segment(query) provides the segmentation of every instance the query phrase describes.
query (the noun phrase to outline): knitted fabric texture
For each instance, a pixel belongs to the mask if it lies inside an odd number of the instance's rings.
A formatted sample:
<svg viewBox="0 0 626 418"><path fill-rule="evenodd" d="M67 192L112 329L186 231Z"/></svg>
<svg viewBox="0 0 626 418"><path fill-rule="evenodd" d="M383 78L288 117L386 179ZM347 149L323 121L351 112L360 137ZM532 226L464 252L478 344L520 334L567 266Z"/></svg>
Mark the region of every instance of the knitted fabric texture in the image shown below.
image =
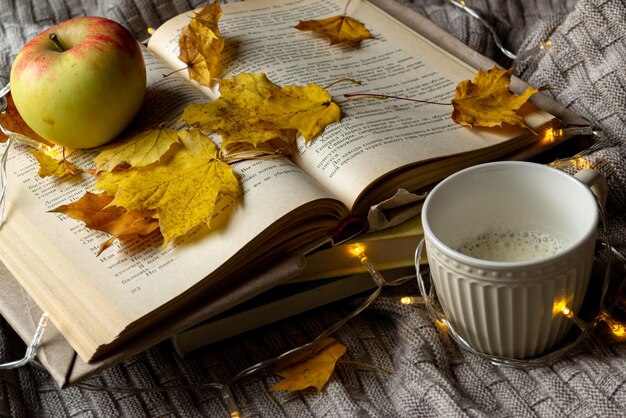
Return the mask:
<svg viewBox="0 0 626 418"><path fill-rule="evenodd" d="M350 322L334 336L349 348L346 358L356 363L340 364L324 391L271 392L267 389L279 379L268 372L238 381L231 389L243 417L284 417L547 416L626 416L626 346L599 330L572 351L549 366L530 369L501 368L460 349L438 330L422 308L399 304L393 292L417 293L414 282L402 289L387 290L371 307ZM582 155L589 164L607 175L609 186L609 234L614 244L626 245L626 65L626 0L475 0L468 3L494 27L508 49L515 52L529 49L549 37L553 46L544 53L517 64L517 75L536 86L550 86L546 93L590 121L601 134ZM223 382L249 366L307 342L362 302L358 297L340 305L335 304L214 345L181 360L167 341L90 379L90 383L112 386L148 387ZM134 393L92 391L77 387L60 390L44 370L30 366L14 370L0 371L0 416L93 417L127 416L134 417L224 417L229 416L219 392L210 390ZM146 27L155 27L170 17L198 6L204 1L167 0L90 0L26 1L0 0L0 84L7 83L12 60L24 42L51 24L79 15L104 15L125 24L140 41L147 36ZM474 49L509 67L512 62L498 50L488 29L446 0L396 0L408 5ZM0 363L21 357L25 347L4 319L0 319ZM374 365L393 373L389 375L357 363ZM569 157L568 151L557 151L555 158Z"/></svg>

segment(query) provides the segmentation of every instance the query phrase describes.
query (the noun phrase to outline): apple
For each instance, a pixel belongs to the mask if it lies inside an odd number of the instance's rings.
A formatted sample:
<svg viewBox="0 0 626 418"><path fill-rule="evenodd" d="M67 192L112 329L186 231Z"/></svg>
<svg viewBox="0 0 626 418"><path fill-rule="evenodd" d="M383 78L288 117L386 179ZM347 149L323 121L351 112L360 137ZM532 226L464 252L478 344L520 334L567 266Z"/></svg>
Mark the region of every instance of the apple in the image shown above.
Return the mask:
<svg viewBox="0 0 626 418"><path fill-rule="evenodd" d="M29 41L18 53L12 65L10 77L11 92L16 108L28 126L45 139L62 146L76 149L93 148L109 142L121 133L132 121L143 103L146 87L146 71L141 50L137 42L129 31L119 24L109 19L98 17L78 17L61 23L46 30Z"/></svg>

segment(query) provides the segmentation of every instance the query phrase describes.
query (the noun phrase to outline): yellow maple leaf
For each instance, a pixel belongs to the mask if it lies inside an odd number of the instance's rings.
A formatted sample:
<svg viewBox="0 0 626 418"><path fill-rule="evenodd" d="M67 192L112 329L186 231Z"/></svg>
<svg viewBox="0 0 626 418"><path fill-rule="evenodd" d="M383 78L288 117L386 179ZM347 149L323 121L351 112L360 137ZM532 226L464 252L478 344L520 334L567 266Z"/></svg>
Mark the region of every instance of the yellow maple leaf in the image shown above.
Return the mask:
<svg viewBox="0 0 626 418"><path fill-rule="evenodd" d="M60 177L69 174L75 175L81 171L76 165L70 163L63 158L58 158L45 151L43 147L39 149L35 149L29 148L28 151L37 161L39 164L38 176L42 177L55 176Z"/></svg>
<svg viewBox="0 0 626 418"><path fill-rule="evenodd" d="M509 89L513 69L503 70L494 66L490 71L478 71L473 81L467 80L462 81L457 87L455 95L452 101L454 108L452 119L459 124L471 127L489 127L500 126L504 123L528 128L522 115L516 113L528 100L538 90L529 86L521 95L514 95Z"/></svg>
<svg viewBox="0 0 626 418"><path fill-rule="evenodd" d="M331 337L327 337L315 345L312 352L313 354L306 353L302 356L298 356L294 359L288 358L277 363L275 373L284 378L269 389L275 391L283 390L292 391L302 390L311 387L315 387L319 393L330 379L337 362L347 351L346 347Z"/></svg>
<svg viewBox="0 0 626 418"><path fill-rule="evenodd" d="M198 42L199 42L198 47L200 53L204 58L207 68L212 79L215 79L220 76L224 69L221 59L221 54L224 47L224 40L219 34L217 27L213 28L207 27L205 24L199 23L199 20L194 20L189 25L190 30L193 30L197 36Z"/></svg>
<svg viewBox="0 0 626 418"><path fill-rule="evenodd" d="M296 136L296 131L292 129L282 129L269 122L253 118L269 97L274 93L279 93L281 89L273 83L263 73L253 74L244 73L220 81L220 97L215 101L204 104L192 104L185 109L179 120L204 130L219 133L222 137L222 146L226 147L235 143L248 143L256 147L263 143L276 139L283 141L288 145L292 144Z"/></svg>
<svg viewBox="0 0 626 418"><path fill-rule="evenodd" d="M322 133L328 124L340 122L341 118L341 109L332 99L331 95L321 87L315 84L310 84L306 86L285 86L279 92L275 92L264 102L256 116L261 120L267 121L285 129L296 129L309 142Z"/></svg>
<svg viewBox="0 0 626 418"><path fill-rule="evenodd" d="M311 31L322 35L329 39L331 45L338 43L358 43L363 40L375 38L362 23L351 17L345 15L341 15L318 20L314 20L300 21L294 28L303 31Z"/></svg>
<svg viewBox="0 0 626 418"><path fill-rule="evenodd" d="M154 219L155 211L128 211L124 208L117 206L110 206L113 198L104 193L98 193L96 194L88 192L76 201L66 205L61 205L50 212L62 213L74 219L83 221L87 227L93 229L109 233L113 236L101 244L98 254L99 254L111 245L115 239L126 236L141 235L148 235L157 229L159 225L158 219Z"/></svg>
<svg viewBox="0 0 626 418"><path fill-rule="evenodd" d="M203 25L213 30L216 36L221 36L218 25L222 14L221 4L220 6L219 0L215 0L213 3L209 3L204 6L199 12L195 13L194 20Z"/></svg>
<svg viewBox="0 0 626 418"><path fill-rule="evenodd" d="M210 225L218 199L224 196L235 198L241 194L241 185L229 165L217 159L217 148L213 142L198 130L179 132L181 146L170 159L145 167L109 173L96 183L95 188L115 191L115 197L111 204L124 207L128 210L156 210L164 240L164 247L173 238L184 235L193 227L202 224Z"/></svg>
<svg viewBox="0 0 626 418"><path fill-rule="evenodd" d="M185 109L179 120L199 128L220 133L225 146L238 141L255 145L277 139L283 140L289 149L295 138L295 131L300 132L308 142L312 140L322 132L328 124L340 121L341 111L328 92L314 83L304 86L286 86L281 88L268 80L265 74L247 74L243 73L220 82L220 97L215 101L205 104L192 104Z"/></svg>
<svg viewBox="0 0 626 418"><path fill-rule="evenodd" d="M223 66L221 60L221 53L224 47L224 42L219 30L218 23L222 13L219 1L208 4L199 12L194 16L188 25L183 28L179 37L179 59L188 65L188 70L190 78L197 81L203 85L210 86L214 83L216 78L223 72Z"/></svg>
<svg viewBox="0 0 626 418"><path fill-rule="evenodd" d="M149 165L158 161L164 156L174 143L178 142L178 131L168 128L157 128L142 131L127 137L110 145L100 148L100 152L93 160L96 164L96 171L111 171L120 164L125 163L133 167L141 167Z"/></svg>
<svg viewBox="0 0 626 418"><path fill-rule="evenodd" d="M186 64L187 66L189 77L201 84L208 86L212 85L211 73L209 69L209 65L202 54L201 55L196 45L198 44L197 35L187 27L184 27L179 38L179 54L178 58Z"/></svg>

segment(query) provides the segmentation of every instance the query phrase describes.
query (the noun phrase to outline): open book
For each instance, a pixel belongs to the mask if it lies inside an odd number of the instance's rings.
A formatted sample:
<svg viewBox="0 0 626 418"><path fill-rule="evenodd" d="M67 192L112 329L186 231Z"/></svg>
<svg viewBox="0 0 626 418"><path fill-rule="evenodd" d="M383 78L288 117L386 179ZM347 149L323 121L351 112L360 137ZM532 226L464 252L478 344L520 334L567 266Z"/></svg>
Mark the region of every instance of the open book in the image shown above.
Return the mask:
<svg viewBox="0 0 626 418"><path fill-rule="evenodd" d="M199 228L162 249L159 236L117 243L97 258L98 245L109 236L83 227L81 223L46 211L79 198L90 186L93 179L39 179L34 161L24 152L12 152L7 165L9 187L7 197L6 222L1 229L0 258L39 307L48 313L56 328L85 362L93 361L124 344L162 340L201 319L202 305L217 303L211 314L228 309L298 273L293 269L263 281L255 276L294 255L302 254L328 240L331 232L349 216L365 217L371 205L393 196L400 187L414 192L463 167L497 158L528 157L552 145L542 134L559 121L541 109L529 112L525 119L538 135L522 129L471 130L450 121L451 108L391 101L363 100L342 103L343 122L328 127L322 136L306 147L300 139L298 158L238 162L233 168L243 183L244 195L227 219L217 219L213 229ZM343 93L362 91L445 101L452 99L457 82L473 78L476 70L367 2L354 2L349 11L376 35L358 48L330 46L326 40L293 29L297 21L342 14L345 3L334 0L258 0L224 5L220 28L227 45L226 76L244 72L264 72L277 85L318 83L321 87L345 76L362 81L362 86L338 85L330 91L339 99ZM210 101L215 93L186 80L182 71L166 78L162 75L185 66L178 59L177 35L193 15L190 11L172 19L154 32L145 54L149 85L139 124L174 119L188 103ZM215 301L222 294L237 295ZM441 40L443 34L428 26ZM133 338L150 332L152 337Z"/></svg>

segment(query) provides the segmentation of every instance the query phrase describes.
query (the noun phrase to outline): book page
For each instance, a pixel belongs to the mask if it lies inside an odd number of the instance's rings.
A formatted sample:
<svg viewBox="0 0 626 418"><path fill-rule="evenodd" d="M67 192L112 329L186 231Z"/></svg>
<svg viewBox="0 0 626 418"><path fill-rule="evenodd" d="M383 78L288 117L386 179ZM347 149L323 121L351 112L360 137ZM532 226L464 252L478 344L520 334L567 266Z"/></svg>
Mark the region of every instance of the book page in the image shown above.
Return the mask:
<svg viewBox="0 0 626 418"><path fill-rule="evenodd" d="M117 241L100 256L96 256L100 244L109 238L108 234L85 228L82 223L50 210L78 199L93 185L94 179L88 173L79 177L39 178L37 164L24 145L17 145L10 150L7 166L8 181L5 220L1 230L0 257L41 308L49 313L54 323L83 358L87 361L98 346L109 343L132 322L144 317L188 290L209 275L207 286L219 280L237 280L242 278L229 274L273 249L292 235L323 236L348 212L313 180L287 159L253 160L236 163L233 167L245 190L243 198L235 203L223 202L220 207L225 214L214 218L211 231L206 227L199 227L164 248L159 233L143 238ZM141 125L174 119L189 101L208 100L180 77L162 77L163 64L146 52L149 83L145 106L138 120ZM72 161L83 167L87 166L96 152L80 152L80 161ZM283 234L280 227L286 228L289 232ZM244 253L243 260L236 257ZM214 277L218 269L221 275Z"/></svg>
<svg viewBox="0 0 626 418"><path fill-rule="evenodd" d="M352 1L346 14L363 22L376 38L363 41L359 47L330 45L328 40L310 32L301 32L294 28L299 20L316 19L343 14L346 1L316 0L296 0L290 1L259 0L252 2L224 4L220 28L226 44L223 56L226 72L223 77L244 72L263 72L278 85L315 83L323 87L343 78L357 80L362 84L340 83L327 89L340 104L343 112L342 122L328 127L323 135L307 146L300 137L296 163L322 184L336 193L350 208L369 184L392 171L411 164L497 145L517 135L526 134L523 129L472 130L456 124L450 119L455 88L461 80L473 78L476 70L441 50L428 41L365 1ZM181 62L178 58L178 36L182 27L187 24L192 14L188 13L174 18L160 27L149 42L149 47L173 68L180 68ZM350 101L342 95L353 93L369 93L404 97L443 103L438 105L396 100L361 99ZM536 126L547 121L550 117L542 111L526 116L529 126Z"/></svg>

